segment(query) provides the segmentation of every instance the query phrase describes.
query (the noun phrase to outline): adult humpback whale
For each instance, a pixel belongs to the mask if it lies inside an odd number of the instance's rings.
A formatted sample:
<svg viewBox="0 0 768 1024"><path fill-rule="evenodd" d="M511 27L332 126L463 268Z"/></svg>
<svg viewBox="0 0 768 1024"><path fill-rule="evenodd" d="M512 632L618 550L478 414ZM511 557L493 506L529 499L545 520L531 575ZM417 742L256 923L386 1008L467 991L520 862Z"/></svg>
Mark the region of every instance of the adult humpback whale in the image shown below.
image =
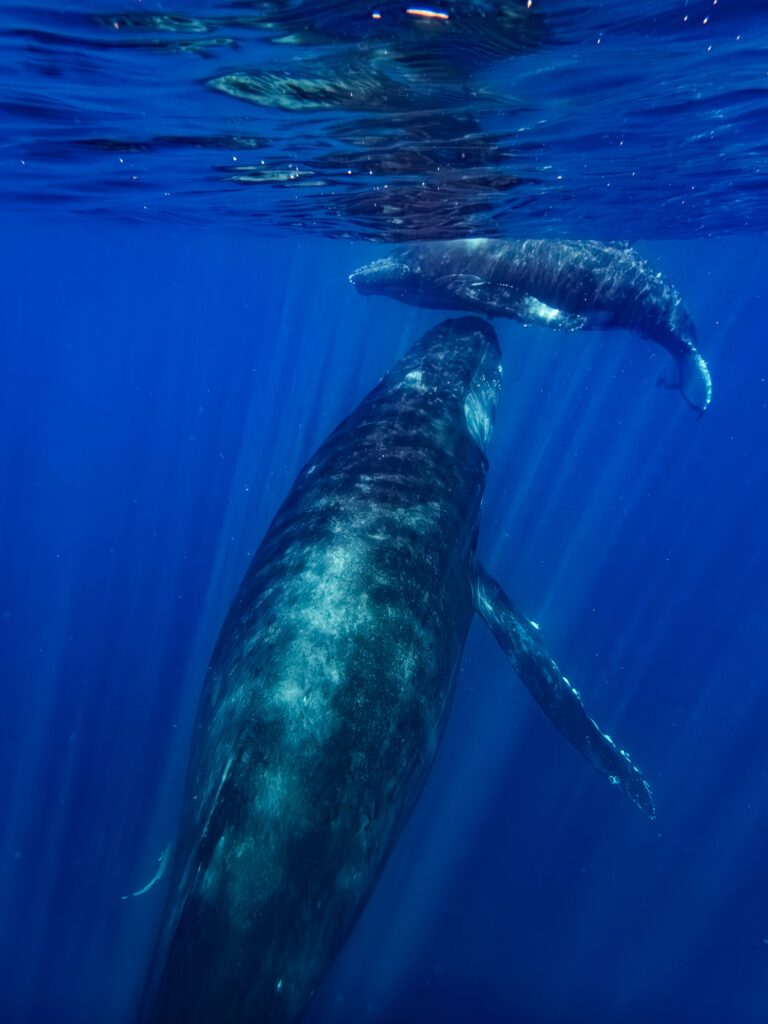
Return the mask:
<svg viewBox="0 0 768 1024"><path fill-rule="evenodd" d="M471 317L445 322L424 335L304 466L255 555L220 632L204 686L194 732L183 815L163 925L147 990L148 1019L156 1024L283 1024L297 1020L350 932L422 788L441 738L470 621L477 610L489 625L529 690L558 728L594 766L652 816L651 794L638 769L593 722L541 643L538 632L474 559L478 522L487 464L483 449L491 431L500 382L500 355L494 331L486 321Z"/></svg>
<svg viewBox="0 0 768 1024"><path fill-rule="evenodd" d="M429 242L407 246L354 272L349 279L362 294L384 294L419 307L476 312L567 330L586 328L623 328L638 333L664 347L676 360L677 375L661 383L680 390L685 400L696 410L705 411L711 400L711 379L706 363L696 348L696 329L674 286L628 245L593 241L579 241L470 239L442 242Z"/></svg>

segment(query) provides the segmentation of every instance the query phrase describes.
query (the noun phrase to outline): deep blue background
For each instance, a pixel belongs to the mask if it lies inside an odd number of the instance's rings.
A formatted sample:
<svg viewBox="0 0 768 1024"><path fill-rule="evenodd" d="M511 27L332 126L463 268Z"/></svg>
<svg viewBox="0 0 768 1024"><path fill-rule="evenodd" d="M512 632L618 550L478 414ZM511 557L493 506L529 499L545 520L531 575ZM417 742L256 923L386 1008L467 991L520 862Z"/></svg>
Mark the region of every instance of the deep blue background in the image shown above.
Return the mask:
<svg viewBox="0 0 768 1024"><path fill-rule="evenodd" d="M481 624L473 626L446 738L425 793L362 920L310 1014L312 1024L521 1021L530 1024L639 1024L650 1020L748 1024L768 1019L768 822L766 508L767 497L768 357L764 335L768 248L760 238L637 245L674 279L694 317L714 381L713 408L699 421L676 394L654 387L667 355L625 333L562 335L500 323L506 371L481 528L482 557L518 604L542 625L545 641L595 717L643 767L655 791L659 818L651 824L574 753L533 705ZM380 250L361 244L197 230L6 217L0 279L0 687L0 1019L3 1024L122 1024L131 1020L163 902L162 883L141 897L121 900L152 878L160 852L175 834L189 735L207 659L232 594L269 521L305 458L438 314L355 294L346 274Z"/></svg>

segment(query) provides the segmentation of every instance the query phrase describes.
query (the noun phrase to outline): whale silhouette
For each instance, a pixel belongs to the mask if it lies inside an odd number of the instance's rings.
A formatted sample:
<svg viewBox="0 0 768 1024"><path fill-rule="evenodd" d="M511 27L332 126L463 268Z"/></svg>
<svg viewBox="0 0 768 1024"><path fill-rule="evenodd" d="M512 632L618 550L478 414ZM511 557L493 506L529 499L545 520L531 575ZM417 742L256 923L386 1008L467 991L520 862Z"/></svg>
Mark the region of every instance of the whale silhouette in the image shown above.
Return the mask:
<svg viewBox="0 0 768 1024"><path fill-rule="evenodd" d="M443 732L468 631L476 611L488 624L522 680L550 719L589 762L652 817L653 805L648 785L626 755L596 726L542 644L538 629L511 604L501 588L475 560L478 524L487 467L486 451L501 382L500 354L494 330L485 320L469 317L437 325L415 344L310 459L300 473L258 548L221 629L205 681L195 725L182 820L162 929L146 990L147 1019L155 1024L284 1024L297 1021L354 926L423 787Z"/></svg>
<svg viewBox="0 0 768 1024"><path fill-rule="evenodd" d="M383 294L416 306L446 310L458 310L514 319L527 324L540 324L561 330L620 328L635 332L665 348L676 361L676 373L659 381L668 387L679 389L686 402L701 413L710 405L712 386L707 364L696 348L696 328L675 287L627 244L592 241L502 240L480 238L409 245L356 270L349 279L361 294Z"/></svg>

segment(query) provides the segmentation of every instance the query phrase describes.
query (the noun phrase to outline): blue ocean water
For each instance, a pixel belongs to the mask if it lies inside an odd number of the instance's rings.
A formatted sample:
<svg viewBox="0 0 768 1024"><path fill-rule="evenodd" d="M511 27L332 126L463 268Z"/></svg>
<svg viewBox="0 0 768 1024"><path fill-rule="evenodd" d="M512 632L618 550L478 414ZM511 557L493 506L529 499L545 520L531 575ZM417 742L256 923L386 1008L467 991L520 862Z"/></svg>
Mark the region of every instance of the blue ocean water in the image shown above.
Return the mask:
<svg viewBox="0 0 768 1024"><path fill-rule="evenodd" d="M768 1019L768 898L762 876L768 851L766 717L768 355L763 341L768 252L765 241L766 15L748 3L513 4L514 29L500 31L500 4L442 5L459 29L443 40L394 4L188 4L183 10L138 0L127 7L26 5L0 11L3 145L0 408L0 1022L132 1022L165 899L163 880L139 897L176 833L191 729L208 658L234 591L267 525L305 459L439 314L354 293L347 275L398 239L483 235L625 238L675 283L693 317L714 381L712 408L700 419L673 393L654 385L668 363L664 351L622 331L567 334L497 320L506 366L479 538L484 561L531 618L596 718L632 753L653 786L658 818L651 823L583 763L532 704L485 628L473 625L447 731L424 793L360 922L308 1013L308 1023L643 1024L648 1021L754 1024ZM247 71L258 105L210 84ZM338 83L352 81L360 102L341 103Z"/></svg>

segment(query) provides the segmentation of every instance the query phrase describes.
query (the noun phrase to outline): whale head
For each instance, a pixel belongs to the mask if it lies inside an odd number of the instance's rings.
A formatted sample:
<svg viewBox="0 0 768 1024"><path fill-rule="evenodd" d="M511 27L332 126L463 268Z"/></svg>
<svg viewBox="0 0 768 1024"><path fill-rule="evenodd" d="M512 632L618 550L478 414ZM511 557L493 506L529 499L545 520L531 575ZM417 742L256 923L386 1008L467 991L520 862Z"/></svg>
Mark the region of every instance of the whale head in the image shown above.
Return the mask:
<svg viewBox="0 0 768 1024"><path fill-rule="evenodd" d="M435 409L442 404L451 419L461 423L483 453L492 433L502 380L501 354L495 329L486 321L473 315L441 322L426 333L384 380L392 391L409 394L419 406L428 405Z"/></svg>
<svg viewBox="0 0 768 1024"><path fill-rule="evenodd" d="M400 253L398 256L379 259L356 270L349 277L350 282L362 295L380 294L403 300L418 287L421 279L421 268L417 262L407 262Z"/></svg>

